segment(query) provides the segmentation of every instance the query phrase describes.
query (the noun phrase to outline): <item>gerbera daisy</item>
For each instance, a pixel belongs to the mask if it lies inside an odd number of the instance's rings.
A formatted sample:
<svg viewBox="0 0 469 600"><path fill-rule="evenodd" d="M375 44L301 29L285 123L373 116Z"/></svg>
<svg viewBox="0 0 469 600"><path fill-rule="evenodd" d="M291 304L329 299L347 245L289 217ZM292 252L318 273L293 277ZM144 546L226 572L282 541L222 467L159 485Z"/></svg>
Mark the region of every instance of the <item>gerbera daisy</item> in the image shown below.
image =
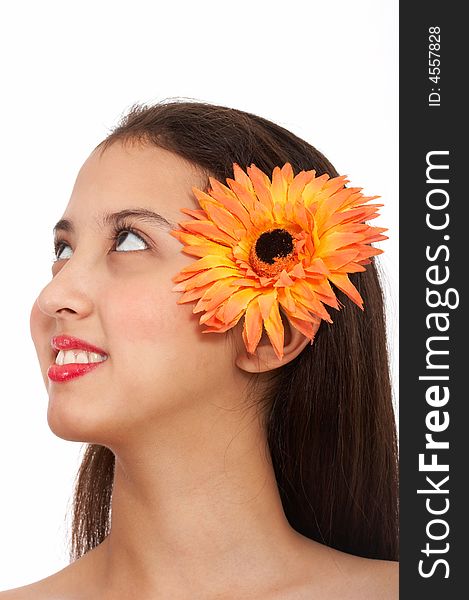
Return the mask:
<svg viewBox="0 0 469 600"><path fill-rule="evenodd" d="M314 337L313 323L322 319L333 322L324 305L340 310L340 305L330 284L332 283L363 310L363 299L346 274L365 270L371 256L381 254L383 250L370 246L372 242L388 239L383 233L387 228L369 226L363 222L378 217L377 210L382 204L364 204L380 196L364 197L359 188L345 188L346 176L330 178L327 173L317 177L315 170L302 171L295 176L290 163L274 168L271 179L253 164L244 172L237 163L233 163L234 179L225 179L228 186L209 176L211 188L206 192L192 188L201 208L196 210L182 208L182 212L195 219L178 223L183 230L171 230L171 234L184 244L183 251L200 258L182 269L172 280L177 283L172 290L185 293L176 301L180 304L197 300L192 313L203 312L198 322L208 327L202 333L224 332L235 326L244 314L242 338L249 353L255 353L264 327L277 356L283 358L284 332L280 309L294 327L312 341Z"/></svg>

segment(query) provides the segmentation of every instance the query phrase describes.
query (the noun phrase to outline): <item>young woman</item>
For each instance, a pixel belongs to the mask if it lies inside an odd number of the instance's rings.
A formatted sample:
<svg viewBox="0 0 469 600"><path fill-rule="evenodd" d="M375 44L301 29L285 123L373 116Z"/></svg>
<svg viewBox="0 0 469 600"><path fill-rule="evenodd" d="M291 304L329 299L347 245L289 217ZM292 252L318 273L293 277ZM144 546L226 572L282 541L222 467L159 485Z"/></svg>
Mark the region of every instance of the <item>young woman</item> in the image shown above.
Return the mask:
<svg viewBox="0 0 469 600"><path fill-rule="evenodd" d="M385 238L365 223L377 209L365 209L358 187L348 191L330 162L312 146L276 124L253 114L207 103L172 101L149 106L134 106L81 167L69 203L55 229L55 259L51 279L35 301L31 314L31 331L49 397L48 424L58 437L88 444L77 478L69 566L43 580L0 594L2 598L233 600L374 599L397 598L397 448L389 375L382 293L374 257L380 251L365 242ZM265 219L266 189L278 203ZM332 221L341 230L324 245ZM309 191L309 211L303 208Z"/></svg>

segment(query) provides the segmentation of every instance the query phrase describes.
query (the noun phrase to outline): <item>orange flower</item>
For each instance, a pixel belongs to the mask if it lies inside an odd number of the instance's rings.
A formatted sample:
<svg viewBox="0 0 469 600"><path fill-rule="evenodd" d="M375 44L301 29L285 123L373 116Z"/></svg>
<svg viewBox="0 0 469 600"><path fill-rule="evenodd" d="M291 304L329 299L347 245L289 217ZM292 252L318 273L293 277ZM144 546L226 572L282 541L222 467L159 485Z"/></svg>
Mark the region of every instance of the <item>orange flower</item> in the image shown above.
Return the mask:
<svg viewBox="0 0 469 600"><path fill-rule="evenodd" d="M302 171L294 177L291 163L273 169L272 180L253 164L244 171L234 162L234 179L227 178L228 187L211 177L208 193L192 187L201 209L184 209L180 211L196 219L179 223L183 230L171 230L171 234L185 245L183 251L200 258L183 269L171 280L178 284L171 289L185 293L177 300L179 304L198 300L192 313L203 312L198 323L208 326L202 333L222 333L235 326L244 314L243 340L248 351L254 354L264 327L277 356L283 358L284 334L280 308L291 324L312 341L314 337L313 324L322 319L332 323L324 304L339 310L339 303L330 284L334 284L363 310L363 301L358 291L348 278L347 273L364 271L370 257L384 252L371 246L371 242L389 239L381 233L388 228L368 226L364 221L377 217L377 210L382 204L364 204L380 196L364 197L359 188L346 188L346 176L330 178L326 173L316 178L316 171Z"/></svg>

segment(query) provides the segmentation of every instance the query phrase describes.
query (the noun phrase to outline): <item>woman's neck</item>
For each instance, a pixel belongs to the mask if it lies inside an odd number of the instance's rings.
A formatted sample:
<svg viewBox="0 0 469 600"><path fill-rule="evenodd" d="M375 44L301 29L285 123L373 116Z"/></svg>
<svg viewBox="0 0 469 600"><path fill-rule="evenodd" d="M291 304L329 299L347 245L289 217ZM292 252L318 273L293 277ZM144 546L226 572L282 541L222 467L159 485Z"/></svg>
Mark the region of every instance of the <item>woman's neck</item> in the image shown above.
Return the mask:
<svg viewBox="0 0 469 600"><path fill-rule="evenodd" d="M115 450L116 458L113 495L111 532L102 545L102 572L106 581L106 588L114 591L116 599L126 588L140 598L176 597L177 593L196 591L195 597L209 598L227 590L255 590L259 583L275 585L275 577L284 576L287 561L292 561L292 547L298 548L298 534L290 527L284 513L262 426L256 415L249 411L239 412L220 407L214 411L213 407L204 414L188 415L167 427L161 421L156 428L147 426L137 442L127 439L126 446Z"/></svg>

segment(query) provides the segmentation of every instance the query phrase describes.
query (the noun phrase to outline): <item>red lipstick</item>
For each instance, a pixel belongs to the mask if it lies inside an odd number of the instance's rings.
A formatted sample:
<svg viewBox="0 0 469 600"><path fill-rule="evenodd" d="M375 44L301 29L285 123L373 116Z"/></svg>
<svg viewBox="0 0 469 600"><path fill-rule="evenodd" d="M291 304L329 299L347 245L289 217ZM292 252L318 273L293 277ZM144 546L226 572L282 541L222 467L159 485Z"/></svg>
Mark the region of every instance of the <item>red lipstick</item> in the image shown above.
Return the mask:
<svg viewBox="0 0 469 600"><path fill-rule="evenodd" d="M47 374L52 381L59 382L65 382L85 374L102 364L102 362L92 363L75 363L60 365L54 363L50 365Z"/></svg>
<svg viewBox="0 0 469 600"><path fill-rule="evenodd" d="M70 350L74 349L97 353L106 357L105 361L85 363L71 363L60 365L54 363L50 365L47 374L52 381L59 382L64 382L86 374L105 362L108 356L106 352L100 348L84 340L72 336L64 335L52 337L51 342L52 348L56 350Z"/></svg>
<svg viewBox="0 0 469 600"><path fill-rule="evenodd" d="M58 350L63 350L80 349L89 352L93 352L101 354L107 356L107 353L102 349L84 340L77 338L73 336L65 335L60 335L51 338L51 345L53 349Z"/></svg>

